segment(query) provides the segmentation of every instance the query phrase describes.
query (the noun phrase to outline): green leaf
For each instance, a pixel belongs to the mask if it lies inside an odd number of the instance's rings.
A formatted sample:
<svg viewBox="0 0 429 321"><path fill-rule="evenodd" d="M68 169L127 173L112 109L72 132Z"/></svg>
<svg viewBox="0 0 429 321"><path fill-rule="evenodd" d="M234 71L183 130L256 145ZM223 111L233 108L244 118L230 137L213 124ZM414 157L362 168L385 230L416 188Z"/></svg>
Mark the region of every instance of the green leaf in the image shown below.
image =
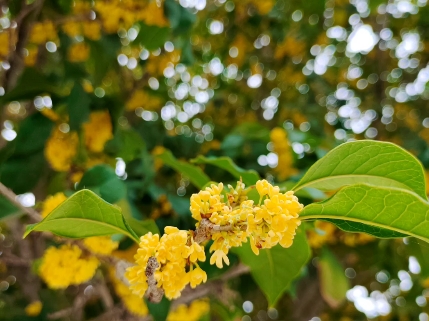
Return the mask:
<svg viewBox="0 0 429 321"><path fill-rule="evenodd" d="M147 300L145 300L147 306L150 314L153 318L154 320L159 321L164 321L166 320L169 313L171 302L170 300L166 299L165 295L159 303L152 303Z"/></svg>
<svg viewBox="0 0 429 321"><path fill-rule="evenodd" d="M140 135L134 130L125 130L119 129L116 133L113 139L109 141L105 144L104 151L117 157L121 157L125 162L131 161L137 158L142 152L145 146L144 142Z"/></svg>
<svg viewBox="0 0 429 321"><path fill-rule="evenodd" d="M126 222L119 207L107 203L90 190L83 190L77 192L61 204L39 223L26 226L25 237L33 231L49 231L60 236L72 238L80 238L118 234L118 233L126 235L138 243L139 238Z"/></svg>
<svg viewBox="0 0 429 321"><path fill-rule="evenodd" d="M2 195L0 195L0 221L4 219L6 219L19 216L23 214L24 212L13 204L6 198Z"/></svg>
<svg viewBox="0 0 429 321"><path fill-rule="evenodd" d="M300 218L304 220L319 219L330 220L338 226L342 227L346 230L352 230L355 232L362 232L373 235L377 237L402 237L404 234L418 238L429 243L429 203L423 200L414 193L407 190L371 186L371 185L360 184L344 187L328 200L318 203L314 203L306 206L300 214Z"/></svg>
<svg viewBox="0 0 429 321"><path fill-rule="evenodd" d="M400 188L413 191L426 200L424 172L422 166L416 158L406 151L396 145L387 142L365 141L357 141L343 144L329 152L328 154L316 162L307 172L294 188L294 190L298 190L304 187L311 187L323 190L334 190L346 185L350 185L360 183L373 184L371 185Z"/></svg>
<svg viewBox="0 0 429 321"><path fill-rule="evenodd" d="M288 289L290 284L299 274L310 258L310 249L307 242L305 233L302 229L298 229L292 246L286 249L278 245L270 249L261 250L257 257L251 249L249 243L243 244L243 246L233 250L238 255L242 262L250 267L252 276L266 296L270 305L273 306L280 298L284 292Z"/></svg>
<svg viewBox="0 0 429 321"><path fill-rule="evenodd" d="M318 261L318 267L321 293L324 300L328 303L330 307L334 309L340 306L346 297L346 292L349 290L350 286L349 282L345 275L343 266L341 264L334 255L326 248L322 248L321 254Z"/></svg>
<svg viewBox="0 0 429 321"><path fill-rule="evenodd" d="M237 179L242 178L243 182L248 186L253 185L260 179L259 175L256 171L252 170L245 170L239 167L228 157L206 157L201 155L196 158L190 161L193 163L198 164L209 164L220 168L225 170L231 174Z"/></svg>
<svg viewBox="0 0 429 321"><path fill-rule="evenodd" d="M137 235L140 236L147 234L148 232L152 232L154 234L160 234L157 225L153 219L149 219L141 220L134 218L132 213L133 209L129 201L125 198L115 203L121 208L123 216L128 224Z"/></svg>
<svg viewBox="0 0 429 321"><path fill-rule="evenodd" d="M36 69L32 68L26 68L18 80L17 85L11 90L7 92L4 96L0 97L0 104L16 100L33 99L37 95L48 93L51 94L58 94L62 93L60 89L52 85L53 82L49 81L43 74L39 73Z"/></svg>
<svg viewBox="0 0 429 321"><path fill-rule="evenodd" d="M183 7L177 2L173 0L165 0L164 5L165 13L169 20L171 28L173 29L176 34L180 33L184 33L188 31L192 26L195 22L196 18L195 14L193 14L187 9Z"/></svg>
<svg viewBox="0 0 429 321"><path fill-rule="evenodd" d="M109 203L114 203L124 197L126 193L126 188L124 182L117 177L115 170L110 167L106 165L97 165L86 171L82 178L77 187L78 190L83 189L89 189L96 193Z"/></svg>
<svg viewBox="0 0 429 321"><path fill-rule="evenodd" d="M68 96L68 101L67 105L68 109L70 130L74 131L80 129L81 124L89 119L90 110L89 105L90 107L90 100L89 96L85 91L82 86L79 82L75 82L75 84L71 91L69 98Z"/></svg>
<svg viewBox="0 0 429 321"><path fill-rule="evenodd" d="M157 26L147 25L143 23L140 23L140 28L139 33L134 42L142 45L148 50L155 50L164 45L168 38L170 34L170 28L166 27L161 27Z"/></svg>
<svg viewBox="0 0 429 321"><path fill-rule="evenodd" d="M156 157L162 160L164 163L185 176L188 177L191 183L198 188L201 189L211 180L200 168L188 163L183 161L177 160L171 152L167 150L161 154Z"/></svg>

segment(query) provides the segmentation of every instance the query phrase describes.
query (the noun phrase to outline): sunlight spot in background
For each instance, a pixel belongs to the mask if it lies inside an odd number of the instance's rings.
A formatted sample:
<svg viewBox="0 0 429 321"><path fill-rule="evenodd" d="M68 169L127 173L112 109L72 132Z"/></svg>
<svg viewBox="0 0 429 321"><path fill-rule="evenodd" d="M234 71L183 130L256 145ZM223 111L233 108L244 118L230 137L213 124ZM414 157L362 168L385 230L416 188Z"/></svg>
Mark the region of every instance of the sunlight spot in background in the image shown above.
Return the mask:
<svg viewBox="0 0 429 321"><path fill-rule="evenodd" d="M22 206L27 207L31 207L35 205L35 196L33 193L29 192L30 193L26 193L18 195L16 197L18 201Z"/></svg>
<svg viewBox="0 0 429 321"><path fill-rule="evenodd" d="M348 40L347 51L351 53L369 53L374 47L377 43L379 39L377 35L373 31L372 27L369 25L360 25L354 29L352 33L349 35Z"/></svg>
<svg viewBox="0 0 429 321"><path fill-rule="evenodd" d="M247 83L248 87L253 88L257 88L261 86L262 82L262 76L260 74L256 74L251 76L247 79Z"/></svg>
<svg viewBox="0 0 429 321"><path fill-rule="evenodd" d="M410 256L409 259L409 271L414 274L419 274L421 272L421 268L420 265L417 260L414 256Z"/></svg>
<svg viewBox="0 0 429 321"><path fill-rule="evenodd" d="M351 289L347 291L347 299L352 302L353 302L357 310L364 313L368 318L375 318L379 316L384 316L388 315L391 311L391 307L385 294L384 294L379 291L373 291L370 295L365 287L357 285Z"/></svg>

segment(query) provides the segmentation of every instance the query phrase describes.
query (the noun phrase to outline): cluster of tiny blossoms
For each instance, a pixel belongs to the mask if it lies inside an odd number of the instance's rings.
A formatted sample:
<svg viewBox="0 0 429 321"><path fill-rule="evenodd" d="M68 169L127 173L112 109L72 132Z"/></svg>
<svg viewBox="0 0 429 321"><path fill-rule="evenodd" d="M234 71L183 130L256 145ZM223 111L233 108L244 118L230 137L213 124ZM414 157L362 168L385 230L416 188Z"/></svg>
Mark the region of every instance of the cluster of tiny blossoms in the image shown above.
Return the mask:
<svg viewBox="0 0 429 321"><path fill-rule="evenodd" d="M300 224L298 216L303 207L291 190L282 194L278 187L272 186L267 180L261 180L256 183L256 189L259 195L259 201L256 205L253 200L249 200L243 183L238 181L236 189L229 185L229 193L223 194L223 183L213 186L191 196L191 208L192 216L198 221L197 228L204 218L216 225L218 232L212 235L213 242L209 252L214 252L211 258L210 263L222 268L224 262L229 265L228 252L231 247L238 247L249 239L252 250L257 256L260 249L267 249L279 244L286 248L291 246L297 228Z"/></svg>
<svg viewBox="0 0 429 321"><path fill-rule="evenodd" d="M205 261L204 247L193 241L192 232L180 230L175 227L165 227L165 233L160 239L158 234L153 235L149 233L141 237L140 247L135 256L137 265L129 268L125 274L131 285L130 287L134 293L143 296L148 288L148 279L146 273L146 268L149 258L155 257L159 265L154 275L158 287L163 289L167 298L172 299L179 297L181 292L188 283L193 288L199 284L207 280L207 275L198 265L197 261ZM189 265L189 271L185 270Z"/></svg>
<svg viewBox="0 0 429 321"><path fill-rule="evenodd" d="M164 235L160 238L158 234L149 233L141 237L141 241L135 257L136 265L128 268L125 275L130 284L130 288L136 295L143 296L148 290L149 296L164 293L168 299L174 299L180 296L182 291L188 283L193 288L207 280L207 274L198 266L197 261L205 261L206 257L202 243L213 239L209 252L214 252L209 262L222 269L224 261L229 266L228 251L233 247L238 247L249 240L253 252L258 255L260 249L267 249L279 244L286 248L291 246L297 227L301 224L298 216L303 207L291 191L282 194L278 187L273 186L265 180L261 180L256 183L256 190L260 196L257 204L246 195L253 187L246 189L244 184L239 180L236 187L228 186L228 191L224 190L223 184L213 184L198 193L191 196L191 204L190 209L193 217L197 220L196 231L186 231L180 230L175 227L166 227ZM153 294L158 290L158 294Z"/></svg>

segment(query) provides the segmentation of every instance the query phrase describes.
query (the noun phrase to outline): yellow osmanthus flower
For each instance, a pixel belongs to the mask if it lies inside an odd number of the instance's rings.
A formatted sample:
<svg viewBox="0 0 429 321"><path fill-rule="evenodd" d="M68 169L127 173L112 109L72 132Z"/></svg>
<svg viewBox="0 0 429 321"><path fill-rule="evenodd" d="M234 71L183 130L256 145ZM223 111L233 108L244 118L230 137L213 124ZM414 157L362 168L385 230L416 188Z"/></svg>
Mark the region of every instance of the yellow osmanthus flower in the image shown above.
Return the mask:
<svg viewBox="0 0 429 321"><path fill-rule="evenodd" d="M113 285L114 290L121 300L128 311L135 315L143 317L149 314L148 308L144 300L139 296L133 293L128 286L127 286L117 278L115 270L112 267L109 271L109 275Z"/></svg>
<svg viewBox="0 0 429 321"><path fill-rule="evenodd" d="M91 113L90 116L89 122L83 124L83 127L85 135L85 143L87 147L90 151L97 152L102 152L104 148L105 143L109 140L113 138L112 129L112 125L110 115L108 111L97 111Z"/></svg>
<svg viewBox="0 0 429 321"><path fill-rule="evenodd" d="M291 246L297 227L301 224L298 215L303 207L291 191L281 194L278 187L274 187L265 180L261 180L256 183L256 188L260 196L259 204L255 205L253 201L248 200L243 182L237 182L236 188L229 186L230 191L224 199L222 182L217 185L213 184L197 194L191 195L191 211L193 218L200 222L204 217L222 228L211 236L214 241L209 252L214 252L211 258L210 263L222 268L224 262L229 265L228 253L230 248L239 246L249 238L252 249L255 254L259 254L259 249L272 247L278 244L284 247Z"/></svg>
<svg viewBox="0 0 429 321"><path fill-rule="evenodd" d="M85 282L91 279L94 275L100 263L97 258L91 256L89 257L83 257L81 249L75 245L63 245L58 248L54 247L49 247L45 252L39 270L39 275L50 288L55 289L64 289L71 285L77 285Z"/></svg>
<svg viewBox="0 0 429 321"><path fill-rule="evenodd" d="M146 92L142 90L136 90L131 96L131 98L127 101L126 105L126 109L129 111L133 111L139 107L141 107L146 110L150 110L154 111L159 109L162 105L162 103L161 99L157 97L151 96Z"/></svg>
<svg viewBox="0 0 429 321"><path fill-rule="evenodd" d="M41 214L43 218L47 216L49 214L57 207L68 198L66 196L63 192L59 192L55 194L47 197L43 203L43 208Z"/></svg>
<svg viewBox="0 0 429 321"><path fill-rule="evenodd" d="M24 62L26 66L33 66L35 65L37 60L38 50L37 46L32 46L27 49L28 51L27 55L24 58Z"/></svg>
<svg viewBox="0 0 429 321"><path fill-rule="evenodd" d="M373 236L365 233L344 233L341 235L341 239L345 245L352 247L359 245L364 245L377 239Z"/></svg>
<svg viewBox="0 0 429 321"><path fill-rule="evenodd" d="M6 58L8 56L10 47L10 36L9 32L6 32L4 31L0 33L0 59Z"/></svg>
<svg viewBox="0 0 429 321"><path fill-rule="evenodd" d="M45 146L45 156L48 161L53 169L57 171L68 171L77 153L78 139L77 132L62 133L58 127L53 130L53 131Z"/></svg>
<svg viewBox="0 0 429 321"><path fill-rule="evenodd" d="M185 321L183 320L192 321L197 321L201 319L201 318L209 313L210 309L209 301L205 299L199 299L201 300L196 300L192 302L189 306L182 304L168 314L167 321Z"/></svg>
<svg viewBox="0 0 429 321"><path fill-rule="evenodd" d="M275 59L279 59L284 57L285 56L293 57L301 55L305 52L306 47L306 43L302 41L297 39L294 35L288 35L284 40L283 42L277 45L275 52Z"/></svg>
<svg viewBox="0 0 429 321"><path fill-rule="evenodd" d="M90 48L89 48L88 44L87 44L83 42L79 42L74 44L69 47L67 55L68 56L68 60L72 62L84 62L88 60L90 52Z"/></svg>
<svg viewBox="0 0 429 321"><path fill-rule="evenodd" d="M147 25L155 25L161 27L165 27L169 25L169 23L167 19L164 14L164 10L163 7L158 6L157 1L149 1L145 9L140 11L139 14L139 18L144 21Z"/></svg>
<svg viewBox="0 0 429 321"><path fill-rule="evenodd" d="M151 256L155 256L160 265L155 273L155 277L158 287L163 288L168 299L174 299L180 296L181 292L189 282L192 288L208 279L205 272L199 268L197 261L205 261L205 254L202 246L192 241L191 232L180 230L175 227L166 226L165 233L160 239L158 234L149 233L141 237L140 246L135 257L136 265L127 269L125 276L129 280L131 289L136 295L143 296L148 287L145 271L148 260ZM187 265L190 265L190 271L186 271Z"/></svg>
<svg viewBox="0 0 429 321"><path fill-rule="evenodd" d="M293 161L292 151L287 137L287 133L283 128L277 127L271 131L270 135L270 139L273 145L273 152L277 154L278 158L278 165L274 169L278 176L278 179L281 181L285 180L296 173L296 169L293 168Z"/></svg>
<svg viewBox="0 0 429 321"><path fill-rule="evenodd" d="M175 50L171 52L166 52L157 56L152 56L148 59L147 68L148 73L153 76L159 76L163 74L165 68L170 65L174 65L180 61L180 50Z"/></svg>
<svg viewBox="0 0 429 321"><path fill-rule="evenodd" d="M118 248L119 244L119 242L113 241L110 236L96 236L92 237L84 238L83 242L86 248L87 248L92 252L97 254L108 255Z"/></svg>
<svg viewBox="0 0 429 321"><path fill-rule="evenodd" d="M76 21L67 21L62 25L62 29L64 33L70 37L75 37L81 35L81 26L80 22Z"/></svg>
<svg viewBox="0 0 429 321"><path fill-rule="evenodd" d="M327 243L331 244L336 242L337 240L335 236L335 232L337 231L336 227L331 223L322 221L315 221L315 230L309 230L307 233L307 238L309 245L313 248L319 248L323 246L323 245Z"/></svg>
<svg viewBox="0 0 429 321"><path fill-rule="evenodd" d="M85 37L91 40L93 40L95 41L100 39L101 35L101 25L96 21L86 21L82 23L83 33Z"/></svg>
<svg viewBox="0 0 429 321"><path fill-rule="evenodd" d="M154 165L155 171L158 171L164 164L162 160L159 158L155 156L160 155L166 151L166 149L162 146L155 146L151 152L154 157Z"/></svg>
<svg viewBox="0 0 429 321"><path fill-rule="evenodd" d="M26 315L32 317L38 316L40 313L43 307L43 305L41 301L34 301L26 306L25 311Z"/></svg>
<svg viewBox="0 0 429 321"><path fill-rule="evenodd" d="M29 42L35 44L43 44L47 42L48 41L54 41L58 38L57 35L56 29L52 21L47 21L43 22L39 22L34 24L30 34Z"/></svg>

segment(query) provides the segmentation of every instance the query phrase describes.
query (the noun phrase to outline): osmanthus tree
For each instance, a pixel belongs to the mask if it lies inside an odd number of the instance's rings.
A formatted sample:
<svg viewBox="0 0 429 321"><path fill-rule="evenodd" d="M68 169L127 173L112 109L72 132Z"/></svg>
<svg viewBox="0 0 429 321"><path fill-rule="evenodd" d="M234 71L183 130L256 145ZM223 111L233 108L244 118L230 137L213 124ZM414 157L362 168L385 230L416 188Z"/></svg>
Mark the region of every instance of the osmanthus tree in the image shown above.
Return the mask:
<svg viewBox="0 0 429 321"><path fill-rule="evenodd" d="M360 0L293 1L273 0L93 0L8 0L0 1L0 247L0 320L225 320L274 319L303 320L428 319L429 268L426 221L427 207L424 166L429 167L428 58L427 42L428 8L426 1Z"/></svg>
<svg viewBox="0 0 429 321"><path fill-rule="evenodd" d="M134 262L118 259L111 261L104 256L98 258L116 269L116 275L137 297L146 297L150 303L161 303L164 296L169 300L180 299L183 291L185 296L201 295L198 287L204 282L206 288L212 285L202 264L206 259L220 268L231 263L228 255L230 251L238 256L240 263L220 277L233 273L249 272L265 295L270 306L274 306L295 279L302 277L301 273L311 256L306 234L308 221L319 220L331 222L345 232L361 232L380 238L401 238L409 236L428 242L429 234L427 213L429 206L425 192L425 184L423 168L417 159L404 150L390 143L370 141L357 141L344 144L334 149L314 164L291 190L287 191L260 179L256 172L243 170L226 158L197 158L197 163L209 163L226 171L239 180L235 187L211 182L199 167L175 160L171 157L160 156L166 163L191 179L200 192L192 195L190 199L190 210L196 222L194 230L180 230L174 226L166 226L163 232L142 230L142 226L148 226L150 222L129 220L117 206L107 203L93 192L85 189L75 193L57 207L40 222L27 226L25 236L34 231L46 231L62 237L77 239L85 238L83 242L70 241L68 247L69 252L94 249L91 238L109 235L122 235L139 244L139 248L135 250ZM339 300L348 288L341 275L336 275L335 256L324 253L320 262L322 273L327 273L323 286L332 301ZM303 206L296 195L307 189L315 189L334 192L330 198ZM54 259L47 251L41 264L42 275L48 283L60 277L48 268ZM97 258L88 258L82 277L88 278L91 270L97 267ZM71 259L59 256L55 259L66 260ZM185 289L188 284L191 289Z"/></svg>

